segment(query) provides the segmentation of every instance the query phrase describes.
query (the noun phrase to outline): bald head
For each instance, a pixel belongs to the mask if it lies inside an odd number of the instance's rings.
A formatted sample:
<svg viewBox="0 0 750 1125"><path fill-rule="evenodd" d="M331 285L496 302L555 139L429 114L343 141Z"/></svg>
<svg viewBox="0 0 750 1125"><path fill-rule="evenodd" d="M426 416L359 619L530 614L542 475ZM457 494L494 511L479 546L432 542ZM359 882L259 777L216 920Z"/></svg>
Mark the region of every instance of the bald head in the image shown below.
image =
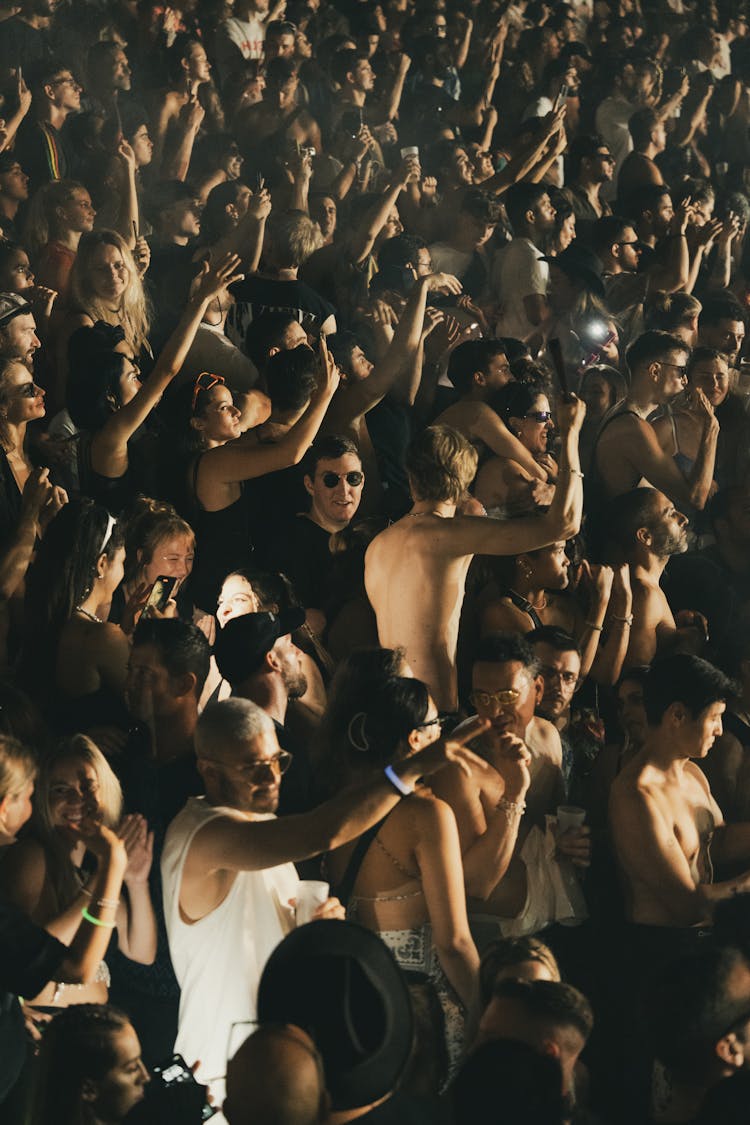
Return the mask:
<svg viewBox="0 0 750 1125"><path fill-rule="evenodd" d="M325 1090L322 1064L312 1039L301 1029L292 1025L270 1025L258 1028L243 1044L228 1064L223 1112L230 1125L316 1125L327 1116L329 1101Z"/></svg>

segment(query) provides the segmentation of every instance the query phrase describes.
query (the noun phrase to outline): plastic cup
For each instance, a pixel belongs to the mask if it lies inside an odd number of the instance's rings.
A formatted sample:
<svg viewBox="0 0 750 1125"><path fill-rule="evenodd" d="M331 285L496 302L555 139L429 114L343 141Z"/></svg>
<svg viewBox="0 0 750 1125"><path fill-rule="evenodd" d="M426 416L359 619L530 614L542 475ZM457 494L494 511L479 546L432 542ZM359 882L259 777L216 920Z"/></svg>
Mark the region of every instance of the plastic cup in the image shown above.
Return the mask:
<svg viewBox="0 0 750 1125"><path fill-rule="evenodd" d="M569 829L574 828L580 828L584 824L586 816L586 810L576 806L561 805L557 807L556 814L559 833L563 833Z"/></svg>
<svg viewBox="0 0 750 1125"><path fill-rule="evenodd" d="M312 880L302 880L298 885L296 899L296 925L300 926L311 921L317 908L326 902L329 897L330 886L327 882Z"/></svg>

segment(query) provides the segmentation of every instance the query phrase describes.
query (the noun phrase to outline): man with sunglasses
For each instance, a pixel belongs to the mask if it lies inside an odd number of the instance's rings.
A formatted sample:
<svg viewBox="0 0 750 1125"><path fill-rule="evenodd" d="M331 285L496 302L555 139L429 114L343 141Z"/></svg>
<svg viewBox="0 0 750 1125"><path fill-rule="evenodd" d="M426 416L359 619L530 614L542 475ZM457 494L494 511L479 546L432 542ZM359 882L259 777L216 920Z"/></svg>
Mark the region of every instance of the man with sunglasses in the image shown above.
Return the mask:
<svg viewBox="0 0 750 1125"><path fill-rule="evenodd" d="M686 389L687 381L687 363L690 349L680 337L659 331L644 332L625 353L632 380L627 395L604 416L595 442L587 486L587 507L589 511L601 510L608 501L646 482L662 492L675 504L702 510L706 503L713 479L719 427L714 411L701 390L691 390L694 408L703 424L697 457L688 472L682 473L675 459L661 449L654 428L647 418L659 407L667 405Z"/></svg>
<svg viewBox="0 0 750 1125"><path fill-rule="evenodd" d="M462 748L484 727L480 722L469 725L462 735L445 742L442 738L408 757L394 762L377 778L350 788L304 815L275 819L280 780L289 758L281 749L269 713L246 699L235 698L207 705L196 727L196 751L207 797L190 800L169 827L162 859L165 915L173 964L182 989L176 1049L186 1057L202 1059L200 1075L211 1087L215 1100L221 1104L227 1060L246 1036L245 1024L254 1018L258 983L268 956L295 924L289 902L297 896L298 880L292 863L329 851L357 838L387 815L421 777L433 774L450 760L468 762L475 757ZM314 917L342 918L344 913L337 899L327 899ZM230 621L223 633L242 619Z"/></svg>
<svg viewBox="0 0 750 1125"><path fill-rule="evenodd" d="M344 530L355 517L360 504L365 478L357 446L350 438L335 435L316 438L305 458L303 484L310 498L310 511L293 515L283 523L269 550L268 562L271 569L284 574L292 581L297 597L308 612L313 610L322 616L313 627L321 633L326 623L322 613L331 593L330 584L334 556L330 549L331 536Z"/></svg>

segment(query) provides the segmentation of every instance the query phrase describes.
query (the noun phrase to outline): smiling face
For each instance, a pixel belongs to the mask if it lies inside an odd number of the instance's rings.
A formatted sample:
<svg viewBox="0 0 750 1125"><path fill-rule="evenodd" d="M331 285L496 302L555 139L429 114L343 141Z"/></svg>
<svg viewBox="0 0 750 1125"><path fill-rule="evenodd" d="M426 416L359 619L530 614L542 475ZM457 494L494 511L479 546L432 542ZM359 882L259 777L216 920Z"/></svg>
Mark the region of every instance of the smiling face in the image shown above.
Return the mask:
<svg viewBox="0 0 750 1125"><path fill-rule="evenodd" d="M93 207L89 193L85 188L78 188L73 190L69 199L63 206L57 208L57 216L62 228L77 233L87 233L93 229L96 212Z"/></svg>
<svg viewBox="0 0 750 1125"><path fill-rule="evenodd" d="M110 305L115 305L123 298L130 279L130 270L119 248L114 245L103 243L94 248L90 265L91 286L96 297Z"/></svg>
<svg viewBox="0 0 750 1125"><path fill-rule="evenodd" d="M78 829L83 818L93 816L100 811L100 783L95 768L91 763L76 757L69 757L57 762L51 772L49 782L48 802L50 822L53 828L62 835L78 840Z"/></svg>
<svg viewBox="0 0 750 1125"><path fill-rule="evenodd" d="M0 413L9 425L21 425L38 420L45 416L45 391L35 384L26 365L20 362L11 363L5 370L0 385Z"/></svg>
<svg viewBox="0 0 750 1125"><path fill-rule="evenodd" d="M356 454L347 453L338 458L318 461L313 478L306 474L304 481L305 488L312 499L310 516L315 523L332 532L344 529L353 518L360 504L364 482L360 458Z"/></svg>
<svg viewBox="0 0 750 1125"><path fill-rule="evenodd" d="M223 628L229 620L246 614L258 612L260 608L260 603L249 581L241 575L234 574L228 576L223 583L217 606L217 619L220 627Z"/></svg>
<svg viewBox="0 0 750 1125"><path fill-rule="evenodd" d="M184 581L192 571L195 555L195 541L192 535L177 535L160 540L156 543L151 560L143 567L143 581L151 585L160 577L174 577Z"/></svg>
<svg viewBox="0 0 750 1125"><path fill-rule="evenodd" d="M729 375L727 362L724 358L699 360L691 367L689 378L690 386L701 390L714 408L720 406L726 399L729 389Z"/></svg>
<svg viewBox="0 0 750 1125"><path fill-rule="evenodd" d="M520 441L532 454L540 454L546 452L548 434L552 426L549 401L545 395L540 394L536 396L529 410L523 418L513 418L509 419L513 431L517 433Z"/></svg>
<svg viewBox="0 0 750 1125"><path fill-rule="evenodd" d="M240 811L262 813L275 812L278 805L281 776L279 765L280 749L275 731L268 730L245 742L228 742L212 749L210 762L199 760L199 767L204 777L207 794L212 803L222 804Z"/></svg>

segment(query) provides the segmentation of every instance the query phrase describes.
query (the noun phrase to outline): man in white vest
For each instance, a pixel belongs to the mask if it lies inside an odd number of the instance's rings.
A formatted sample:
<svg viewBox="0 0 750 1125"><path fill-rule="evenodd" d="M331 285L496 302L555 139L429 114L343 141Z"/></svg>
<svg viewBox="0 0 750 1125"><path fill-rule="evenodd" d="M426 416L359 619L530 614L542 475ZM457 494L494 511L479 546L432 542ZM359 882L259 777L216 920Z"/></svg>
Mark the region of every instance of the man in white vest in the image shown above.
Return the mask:
<svg viewBox="0 0 750 1125"><path fill-rule="evenodd" d="M297 894L298 877L291 861L313 857L355 839L389 812L402 797L412 792L417 781L451 761L466 764L475 757L462 747L488 724L471 723L459 740L438 741L417 754L394 763L374 780L351 788L308 813L276 819L280 777L290 756L280 749L272 720L260 707L246 699L233 698L207 706L194 732L196 752L207 796L190 799L167 831L161 862L165 916L171 956L181 993L176 1050L190 1062L200 1060L199 1080L208 1085L217 1103L222 1104L227 1061L252 1030L246 1025L255 1018L257 985L269 955L295 924L290 902ZM330 898L315 915L319 918L344 917L339 901Z"/></svg>

